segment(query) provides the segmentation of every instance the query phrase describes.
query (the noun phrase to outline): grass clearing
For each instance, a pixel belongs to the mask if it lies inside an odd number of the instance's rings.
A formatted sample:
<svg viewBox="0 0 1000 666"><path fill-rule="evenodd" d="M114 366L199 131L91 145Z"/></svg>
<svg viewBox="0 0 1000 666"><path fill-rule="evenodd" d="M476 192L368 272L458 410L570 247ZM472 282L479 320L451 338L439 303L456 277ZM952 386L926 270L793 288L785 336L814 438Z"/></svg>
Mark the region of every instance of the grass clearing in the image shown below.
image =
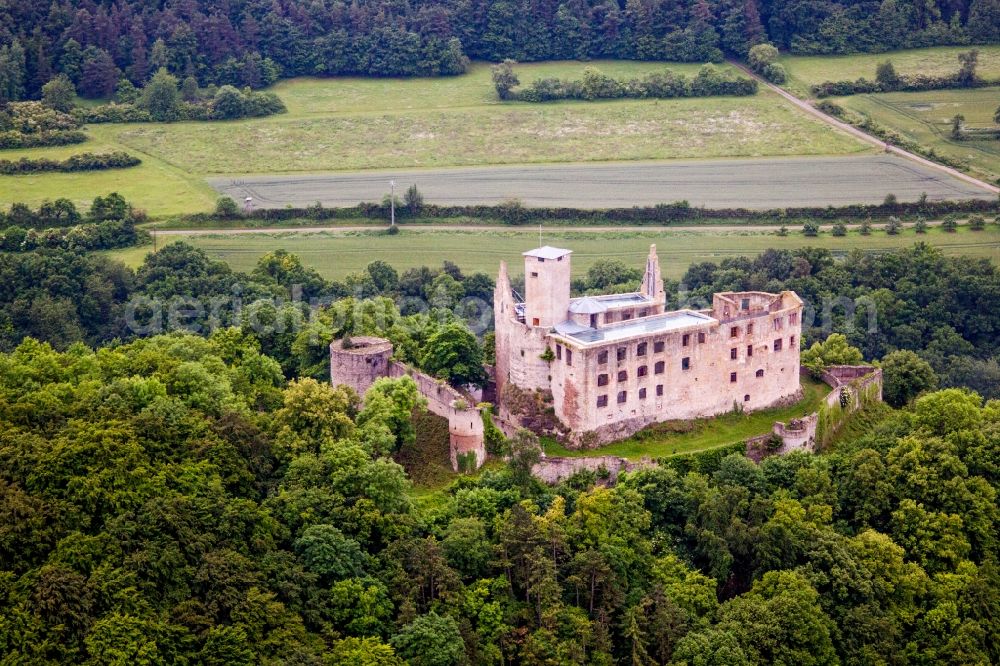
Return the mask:
<svg viewBox="0 0 1000 666"><path fill-rule="evenodd" d="M515 274L521 273L521 253L538 242L531 233L499 230L455 231L424 230L404 227L401 233L391 236L378 231L279 232L275 233L160 236L159 245L180 240L204 249L209 255L227 261L235 270L250 271L262 255L280 247L298 255L327 279L341 279L379 258L401 270L424 265L439 266L445 259L456 262L466 272L481 271L494 276L501 260L506 260ZM575 232L545 228L542 243L573 248L573 276L580 276L599 259L616 258L638 267L643 265L650 244L656 242L665 278L679 279L693 262L718 261L727 256L754 256L769 248L790 249L806 246L827 248L836 253L889 250L924 241L941 248L947 254L987 258L1000 264L1000 226L991 223L985 231L974 232L963 227L955 234L932 227L927 234L917 235L911 227L894 237L877 228L870 237L853 230L841 239L825 232L814 238L805 237L794 227L786 237L750 228L743 231L724 230L670 231ZM147 246L107 252L131 266L138 266L152 247Z"/></svg>
<svg viewBox="0 0 1000 666"><path fill-rule="evenodd" d="M802 377L803 399L791 406L747 414L728 413L714 418L685 423L685 428L692 427L689 432L664 432L655 436L633 437L592 450L570 450L549 439L544 442L545 454L553 456L580 457L596 455L613 455L635 460L643 458L657 458L698 452L741 441L770 431L774 421L787 421L816 411L823 399L831 390L830 386L807 377Z"/></svg>
<svg viewBox="0 0 1000 666"><path fill-rule="evenodd" d="M188 123L123 127L118 137L121 144L199 174L257 174L348 170L542 163L842 154L868 152L867 146L799 112L769 91L750 98L710 98L667 100L627 100L533 104L490 105L457 109L427 109L401 112L283 118L266 122ZM253 151L234 150L241 145L253 146Z"/></svg>
<svg viewBox="0 0 1000 666"><path fill-rule="evenodd" d="M968 127L993 127L993 115L1000 104L1000 87L974 89L884 93L837 98L836 102L849 109L867 115L879 124L896 131L902 135L943 155L966 162L972 175L996 182L1000 177L1000 141L986 139L970 141L958 141L951 138L951 119L957 114L964 115Z"/></svg>
<svg viewBox="0 0 1000 666"><path fill-rule="evenodd" d="M208 210L216 197L204 181L206 176L340 171L357 169L696 158L853 154L871 150L867 146L799 111L767 90L751 98L711 98L668 100L622 100L544 104L498 103L487 64L477 63L464 76L427 79L296 79L282 82L274 88L290 108L287 114L260 119L205 123L91 125L86 130L93 140L68 148L2 151L0 159L59 156L83 151L123 150L142 158L145 164L124 174L119 172L0 177L0 206L18 200L32 205L63 196L83 202L116 189L155 216ZM666 63L594 61L517 65L522 82L542 77L580 78L586 66L595 66L616 77L627 78L669 68L692 76L700 66Z"/></svg>
<svg viewBox="0 0 1000 666"><path fill-rule="evenodd" d="M977 71L980 77L991 79L1000 79L1000 45L957 47L939 47L904 50L882 53L858 54L839 56L807 56L785 55L778 60L785 68L789 77L788 87L798 94L808 97L810 85L836 80L854 80L863 77L874 81L877 63L890 59L900 75L942 75L954 73L959 69L958 54L974 48L979 50L979 63Z"/></svg>

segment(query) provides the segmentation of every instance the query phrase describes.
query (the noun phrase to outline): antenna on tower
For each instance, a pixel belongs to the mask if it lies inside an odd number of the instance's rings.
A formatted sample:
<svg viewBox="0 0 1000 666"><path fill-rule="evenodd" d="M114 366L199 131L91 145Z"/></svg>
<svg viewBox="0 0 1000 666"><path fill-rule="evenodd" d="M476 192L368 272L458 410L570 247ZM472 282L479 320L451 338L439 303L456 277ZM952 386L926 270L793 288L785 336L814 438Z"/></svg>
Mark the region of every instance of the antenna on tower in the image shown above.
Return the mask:
<svg viewBox="0 0 1000 666"><path fill-rule="evenodd" d="M538 232L539 236L539 241L538 246L542 248L542 224L543 223L539 222Z"/></svg>

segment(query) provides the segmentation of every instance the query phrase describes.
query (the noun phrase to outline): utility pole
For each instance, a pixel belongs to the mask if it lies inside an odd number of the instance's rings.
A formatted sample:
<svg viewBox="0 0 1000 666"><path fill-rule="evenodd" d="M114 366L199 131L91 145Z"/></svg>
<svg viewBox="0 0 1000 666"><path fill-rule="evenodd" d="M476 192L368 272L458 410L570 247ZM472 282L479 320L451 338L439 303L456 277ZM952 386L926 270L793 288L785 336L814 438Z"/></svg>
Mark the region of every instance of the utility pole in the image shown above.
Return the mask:
<svg viewBox="0 0 1000 666"><path fill-rule="evenodd" d="M394 193L395 181L390 179L391 195L390 193L391 215L391 226L395 226L395 200Z"/></svg>

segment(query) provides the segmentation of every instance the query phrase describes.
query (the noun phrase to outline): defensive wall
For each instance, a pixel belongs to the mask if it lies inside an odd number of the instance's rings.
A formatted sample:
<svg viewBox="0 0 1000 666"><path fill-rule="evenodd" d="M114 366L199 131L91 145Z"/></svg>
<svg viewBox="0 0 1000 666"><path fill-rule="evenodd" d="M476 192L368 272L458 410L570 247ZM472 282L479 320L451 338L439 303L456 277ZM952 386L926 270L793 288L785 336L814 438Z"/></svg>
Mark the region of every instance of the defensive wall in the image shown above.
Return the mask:
<svg viewBox="0 0 1000 666"><path fill-rule="evenodd" d="M747 456L758 461L770 455L779 455L798 450L813 452L829 442L840 429L851 414L872 402L882 402L882 369L873 366L862 365L858 366L831 366L819 374L820 379L833 388L825 397L818 411L787 422L776 421L770 433L747 440ZM803 367L799 372L806 373L810 371Z"/></svg>
<svg viewBox="0 0 1000 666"><path fill-rule="evenodd" d="M596 473L599 480L614 484L621 473L631 471L653 465L652 461L633 462L625 458L614 456L589 456L585 457L545 457L533 466L532 473L535 477L548 484L556 484L568 478L581 471L590 471Z"/></svg>
<svg viewBox="0 0 1000 666"><path fill-rule="evenodd" d="M839 431L850 415L868 404L882 401L882 370L873 366L834 366L821 373L820 378L831 387L818 411L787 422L774 422L771 432L746 440L746 456L757 462L770 455L781 455L799 450L814 452L829 441ZM655 465L654 461L647 459L638 462L614 456L594 456L581 457L544 457L532 468L532 473L545 483L555 484L581 471L596 472L602 482L615 483L620 474ZM799 368L802 373L810 372L805 368Z"/></svg>
<svg viewBox="0 0 1000 666"><path fill-rule="evenodd" d="M377 379L385 377L396 378L408 376L414 381L420 394L427 400L427 411L447 419L449 425L450 457L454 471L468 471L477 469L485 462L486 456L483 421L480 412L471 399L444 382L392 359L393 345L386 339L375 337L354 337L346 347L343 340L334 340L330 346L330 375L332 385L348 385L362 396Z"/></svg>

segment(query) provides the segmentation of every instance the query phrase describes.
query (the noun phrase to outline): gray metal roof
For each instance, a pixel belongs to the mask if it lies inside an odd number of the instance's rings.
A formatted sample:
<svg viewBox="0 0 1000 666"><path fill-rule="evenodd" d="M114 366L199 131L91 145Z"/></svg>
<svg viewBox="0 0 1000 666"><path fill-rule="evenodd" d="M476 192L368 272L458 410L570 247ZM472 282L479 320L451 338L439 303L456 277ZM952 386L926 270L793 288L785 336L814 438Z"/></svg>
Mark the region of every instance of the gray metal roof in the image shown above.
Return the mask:
<svg viewBox="0 0 1000 666"><path fill-rule="evenodd" d="M578 324L570 320L566 320L559 323L554 326L555 331L560 334L570 336L574 336L583 332L593 330L590 327Z"/></svg>
<svg viewBox="0 0 1000 666"><path fill-rule="evenodd" d="M523 253L523 256L528 256L546 259L557 259L572 253L571 250L552 247L550 246L544 246Z"/></svg>
<svg viewBox="0 0 1000 666"><path fill-rule="evenodd" d="M719 323L715 319L697 312L682 310L618 323L602 328L596 329L588 328L582 331L561 331L556 326L558 332L585 343L605 342L658 333L694 326L703 326Z"/></svg>
<svg viewBox="0 0 1000 666"><path fill-rule="evenodd" d="M613 308L652 303L652 301L642 294L637 292L630 292L632 293L608 294L596 296L594 298L609 308Z"/></svg>
<svg viewBox="0 0 1000 666"><path fill-rule="evenodd" d="M572 300L569 307L569 312L576 314L595 314L607 312L608 307L596 299L589 297L585 297Z"/></svg>

